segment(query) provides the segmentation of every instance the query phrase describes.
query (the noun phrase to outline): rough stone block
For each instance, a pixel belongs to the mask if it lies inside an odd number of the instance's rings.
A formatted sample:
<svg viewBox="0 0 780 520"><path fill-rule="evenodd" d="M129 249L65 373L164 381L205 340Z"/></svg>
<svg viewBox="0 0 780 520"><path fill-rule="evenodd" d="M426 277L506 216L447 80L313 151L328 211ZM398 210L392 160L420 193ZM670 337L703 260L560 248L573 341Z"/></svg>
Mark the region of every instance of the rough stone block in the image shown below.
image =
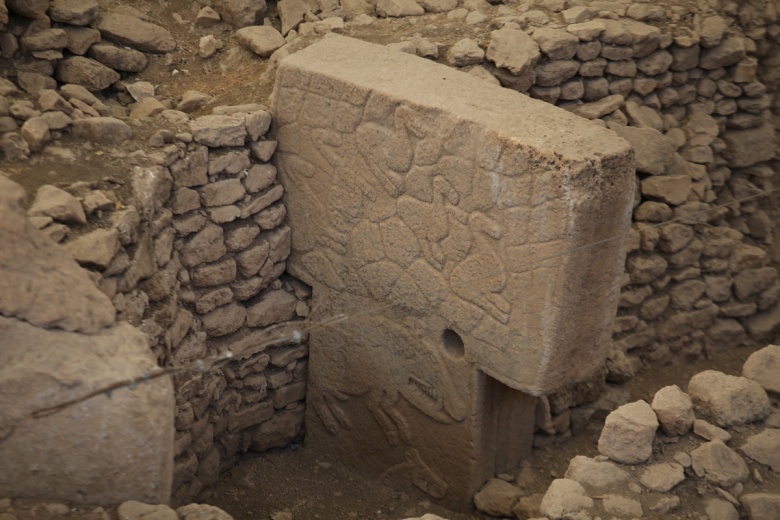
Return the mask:
<svg viewBox="0 0 780 520"><path fill-rule="evenodd" d="M38 326L91 333L113 324L115 311L110 301L97 289L88 276L64 249L55 244L29 222L23 208L24 190L17 184L0 176L0 242L3 246L0 250L0 263L3 267L0 277L0 314L9 317L15 317ZM61 216L65 213L56 212Z"/></svg>
<svg viewBox="0 0 780 520"><path fill-rule="evenodd" d="M334 35L279 62L272 110L277 130L276 163L283 186L292 236L291 273L314 287L313 320L344 313L350 320L312 332L307 438L395 482L414 485L433 496L457 502L466 500L497 467L516 463L530 445L534 399L525 393L540 395L591 375L605 360L623 264L623 243L612 242L568 256L564 251L623 233L630 219L634 161L629 146L611 132L554 107L436 63ZM510 423L494 428L499 402ZM503 449L504 458L480 454ZM356 450L354 442L374 449Z"/></svg>
<svg viewBox="0 0 780 520"><path fill-rule="evenodd" d="M82 396L107 384L138 376L144 371L156 366L144 335L129 324L123 323L93 335L41 329L17 320L0 317L4 348L0 352L0 456L4 464L0 475L0 493L4 496L26 496L90 504L119 502L129 499L137 499L155 503L168 501L171 490L174 437L174 399L170 379L160 379L139 386L134 390L123 388L113 392L110 399L105 395L100 395L39 419L29 417L36 410Z"/></svg>

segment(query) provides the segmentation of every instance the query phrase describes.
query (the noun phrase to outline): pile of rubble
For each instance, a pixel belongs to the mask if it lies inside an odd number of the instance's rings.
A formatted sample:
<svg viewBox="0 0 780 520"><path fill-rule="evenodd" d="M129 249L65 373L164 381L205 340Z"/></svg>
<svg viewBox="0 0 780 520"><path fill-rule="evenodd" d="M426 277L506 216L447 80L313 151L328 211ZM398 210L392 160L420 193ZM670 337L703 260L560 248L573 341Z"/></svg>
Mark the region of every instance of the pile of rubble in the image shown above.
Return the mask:
<svg viewBox="0 0 780 520"><path fill-rule="evenodd" d="M595 518L616 518L665 517L681 510L712 520L727 520L746 515L752 520L772 520L780 516L780 495L775 488L780 470L780 356L780 346L771 345L752 354L744 364L742 378L711 370L699 373L690 379L687 394L675 385L659 389L650 405L642 400L620 406L608 416L598 442L599 457L575 456L562 479L555 479L544 494L526 495L522 481L528 477L521 471L516 480L491 479L475 497L476 508L490 515L509 518L545 518L553 520L589 520Z"/></svg>

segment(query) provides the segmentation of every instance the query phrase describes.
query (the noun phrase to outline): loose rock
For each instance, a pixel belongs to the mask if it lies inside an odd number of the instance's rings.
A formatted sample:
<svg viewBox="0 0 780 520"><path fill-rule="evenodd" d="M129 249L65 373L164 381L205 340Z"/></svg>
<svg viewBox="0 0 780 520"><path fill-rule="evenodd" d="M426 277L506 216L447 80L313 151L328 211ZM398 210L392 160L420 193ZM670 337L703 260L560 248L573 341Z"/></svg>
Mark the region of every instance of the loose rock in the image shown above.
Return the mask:
<svg viewBox="0 0 780 520"><path fill-rule="evenodd" d="M734 451L720 441L713 441L702 445L691 452L692 466L698 476L703 476L708 480L720 486L729 487L746 481L748 477L748 468L744 460Z"/></svg>
<svg viewBox="0 0 780 520"><path fill-rule="evenodd" d="M655 395L651 405L657 416L662 429L667 435L674 436L683 435L691 429L695 416L693 412L693 405L689 396L683 392L675 385L671 385L660 389Z"/></svg>
<svg viewBox="0 0 780 520"><path fill-rule="evenodd" d="M780 394L780 346L774 345L770 345L750 355L744 364L742 373L744 377L756 381L767 391Z"/></svg>
<svg viewBox="0 0 780 520"><path fill-rule="evenodd" d="M633 464L646 461L652 455L652 444L658 425L658 421L654 411L645 401L639 401L623 405L608 415L598 443L599 452L616 461L628 464Z"/></svg>
<svg viewBox="0 0 780 520"><path fill-rule="evenodd" d="M713 418L716 424L720 426L728 426L747 423L765 418L771 411L769 400L765 392L758 383L747 378L731 376L712 370L707 370L692 377L688 386L688 392L696 408Z"/></svg>
<svg viewBox="0 0 780 520"><path fill-rule="evenodd" d="M542 500L541 507L540 507L542 514L553 520L558 520L582 510L590 508L594 505L593 501L590 497L586 496L586 492L583 486L575 481L567 479L555 479L550 485Z"/></svg>

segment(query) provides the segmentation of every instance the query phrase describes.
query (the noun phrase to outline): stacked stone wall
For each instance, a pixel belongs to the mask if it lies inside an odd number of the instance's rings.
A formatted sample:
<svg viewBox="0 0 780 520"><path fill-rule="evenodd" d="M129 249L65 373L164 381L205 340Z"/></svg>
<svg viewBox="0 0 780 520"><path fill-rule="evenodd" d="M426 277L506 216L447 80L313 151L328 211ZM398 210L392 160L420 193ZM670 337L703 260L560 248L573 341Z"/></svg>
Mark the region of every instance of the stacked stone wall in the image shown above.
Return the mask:
<svg viewBox="0 0 780 520"><path fill-rule="evenodd" d="M233 466L238 453L284 446L296 437L302 424L308 349L300 322L308 313L309 288L284 274L290 247L290 234L275 168L269 161L277 143L264 139L272 118L259 104L236 107L218 107L215 114L192 120L187 114L171 110L142 123L163 126L150 139L151 146L126 155L129 190L114 189L116 180L41 186L27 212L32 223L61 245L89 272L95 284L113 301L119 320L126 321L143 331L160 366L183 369L174 374L176 404L173 502L182 504L216 481L221 471Z"/></svg>

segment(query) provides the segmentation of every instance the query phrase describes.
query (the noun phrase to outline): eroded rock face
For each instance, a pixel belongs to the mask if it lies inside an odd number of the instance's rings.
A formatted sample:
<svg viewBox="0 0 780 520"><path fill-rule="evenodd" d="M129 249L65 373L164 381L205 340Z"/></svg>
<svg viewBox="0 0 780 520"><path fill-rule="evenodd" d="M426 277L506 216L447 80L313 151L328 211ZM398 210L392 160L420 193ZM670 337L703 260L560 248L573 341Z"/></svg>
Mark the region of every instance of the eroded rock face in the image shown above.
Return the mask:
<svg viewBox="0 0 780 520"><path fill-rule="evenodd" d="M26 321L34 325L92 334L114 323L115 310L110 300L97 288L69 254L30 224L23 208L24 190L18 185L0 175L0 242L3 246L0 250L0 314Z"/></svg>
<svg viewBox="0 0 780 520"><path fill-rule="evenodd" d="M495 468L485 471L495 458L476 455L479 450L502 448L474 446L477 439L503 434L491 433L492 402L504 402L516 422L511 440L505 439L508 464L528 447L527 424L534 425L532 399L522 393L541 394L591 375L603 362L610 332L621 255L616 243L586 259L561 256L545 263L542 259L619 232L627 221L632 188L632 159L627 144L609 132L552 107L444 67L405 54L339 37L330 37L280 62L274 97L278 147L276 154L293 236L290 272L314 287L316 320L344 312L351 319L311 335L312 366L309 375L309 441L394 480L417 486L433 496L455 501L471 495ZM568 312L586 313L581 327L562 317ZM474 405L472 396L493 393L501 398ZM383 447L366 451L352 448L358 445ZM393 70L404 70L403 78L387 74ZM377 307L385 309L376 315L364 311Z"/></svg>

